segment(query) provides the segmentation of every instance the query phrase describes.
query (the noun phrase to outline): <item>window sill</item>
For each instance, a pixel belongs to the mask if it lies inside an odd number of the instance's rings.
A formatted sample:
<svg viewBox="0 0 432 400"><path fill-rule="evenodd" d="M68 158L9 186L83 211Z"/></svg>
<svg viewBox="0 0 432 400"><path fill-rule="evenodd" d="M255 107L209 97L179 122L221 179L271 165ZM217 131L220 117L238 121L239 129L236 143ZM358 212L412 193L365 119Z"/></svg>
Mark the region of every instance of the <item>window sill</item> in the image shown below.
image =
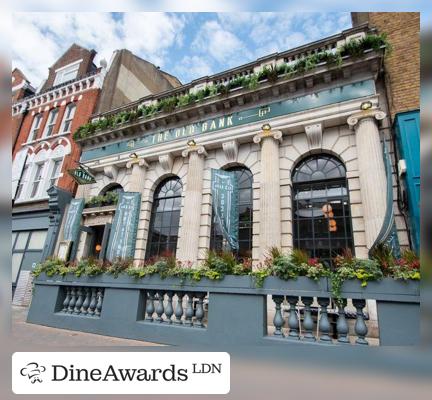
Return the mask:
<svg viewBox="0 0 432 400"><path fill-rule="evenodd" d="M14 204L21 204L37 202L50 199L49 198L49 196L37 196L39 197L29 198L14 199Z"/></svg>
<svg viewBox="0 0 432 400"><path fill-rule="evenodd" d="M38 139L32 141L26 142L21 145L22 147L31 145L47 140L47 139L61 137L66 136L71 134L70 130L69 132L65 132L54 134L50 136L42 137Z"/></svg>

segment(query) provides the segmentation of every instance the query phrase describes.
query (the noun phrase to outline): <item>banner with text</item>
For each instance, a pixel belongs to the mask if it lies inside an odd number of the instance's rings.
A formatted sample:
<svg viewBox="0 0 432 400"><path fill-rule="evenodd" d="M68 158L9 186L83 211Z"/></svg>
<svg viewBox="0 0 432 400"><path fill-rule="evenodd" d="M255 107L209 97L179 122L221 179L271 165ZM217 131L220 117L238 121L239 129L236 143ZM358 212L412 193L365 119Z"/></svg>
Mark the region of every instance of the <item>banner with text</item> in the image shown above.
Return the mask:
<svg viewBox="0 0 432 400"><path fill-rule="evenodd" d="M66 221L65 221L63 237L65 241L69 241L76 242L78 238L82 213L84 206L84 199L72 199L69 205L66 217Z"/></svg>
<svg viewBox="0 0 432 400"><path fill-rule="evenodd" d="M120 194L109 239L107 255L107 259L112 261L117 258L125 259L134 256L135 246L140 209L141 197L141 193L131 192L125 192Z"/></svg>
<svg viewBox="0 0 432 400"><path fill-rule="evenodd" d="M216 221L220 227L224 237L232 250L236 250L239 248L238 239L238 228L239 224L238 205L238 184L235 172L231 172L222 170L212 169L211 172L211 187L213 211Z"/></svg>

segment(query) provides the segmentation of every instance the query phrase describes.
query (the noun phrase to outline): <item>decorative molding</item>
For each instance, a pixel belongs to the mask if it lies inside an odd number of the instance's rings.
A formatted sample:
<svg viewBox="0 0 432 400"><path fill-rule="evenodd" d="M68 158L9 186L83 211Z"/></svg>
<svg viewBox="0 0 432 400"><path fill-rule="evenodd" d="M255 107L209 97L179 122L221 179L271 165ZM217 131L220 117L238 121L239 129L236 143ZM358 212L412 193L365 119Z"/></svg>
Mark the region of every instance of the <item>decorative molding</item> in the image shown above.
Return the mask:
<svg viewBox="0 0 432 400"><path fill-rule="evenodd" d="M238 142L235 140L230 140L232 141L223 142L222 145L223 150L226 158L228 162L233 162L237 160L238 150Z"/></svg>
<svg viewBox="0 0 432 400"><path fill-rule="evenodd" d="M350 128L353 129L357 126L360 121L366 119L375 119L378 121L383 120L386 116L386 114L382 111L378 109L371 109L367 110L361 111L352 115L348 117L347 122Z"/></svg>
<svg viewBox="0 0 432 400"><path fill-rule="evenodd" d="M133 167L133 165L139 164L137 165L140 167L148 168L148 164L147 161L143 158L139 158L137 159L131 160L126 163L126 168L129 169ZM109 168L108 167L104 167L104 172L105 170L105 168Z"/></svg>
<svg viewBox="0 0 432 400"><path fill-rule="evenodd" d="M189 146L185 149L182 152L182 157L186 158L189 157L190 153L196 152L199 155L201 155L205 157L208 155L206 150L204 146L200 145L197 145L193 146Z"/></svg>
<svg viewBox="0 0 432 400"><path fill-rule="evenodd" d="M159 162L163 169L168 172L171 171L173 163L173 157L169 152L168 154L162 155L159 156Z"/></svg>
<svg viewBox="0 0 432 400"><path fill-rule="evenodd" d="M281 131L277 130L272 130L268 131L262 131L254 136L253 139L254 143L258 144L265 138L272 138L280 143L282 142L282 137L283 135Z"/></svg>
<svg viewBox="0 0 432 400"><path fill-rule="evenodd" d="M116 166L112 165L108 166L105 166L104 169L104 175L114 180L115 181L117 177L118 173L118 169Z"/></svg>
<svg viewBox="0 0 432 400"><path fill-rule="evenodd" d="M306 135L310 150L319 149L322 147L322 123L318 123L316 124L307 125L303 128L305 128Z"/></svg>

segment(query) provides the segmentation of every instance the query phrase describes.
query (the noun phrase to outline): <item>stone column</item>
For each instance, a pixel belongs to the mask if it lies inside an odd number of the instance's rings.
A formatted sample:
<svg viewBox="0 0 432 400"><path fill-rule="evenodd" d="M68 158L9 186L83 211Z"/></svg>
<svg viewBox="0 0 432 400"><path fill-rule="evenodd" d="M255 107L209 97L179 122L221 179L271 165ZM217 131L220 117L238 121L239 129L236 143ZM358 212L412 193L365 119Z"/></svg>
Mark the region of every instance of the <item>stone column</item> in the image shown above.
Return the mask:
<svg viewBox="0 0 432 400"><path fill-rule="evenodd" d="M129 161L126 165L126 169L131 169L131 173L129 177L129 181L127 184L126 190L132 192L136 192L143 193L146 173L146 169L148 166L147 162L142 158L137 158ZM142 208L146 205L141 197L141 202L140 215L134 257L134 262L137 266L145 257L145 239L143 236L143 230L140 230L141 219L143 214L146 211Z"/></svg>
<svg viewBox="0 0 432 400"><path fill-rule="evenodd" d="M385 118L385 113L379 110L375 109L373 110L366 110L350 116L347 121L349 126L353 129L355 129L360 183L360 189L364 216L366 243L368 249L370 249L377 237L382 226L386 210L386 182L387 182L383 157L383 149L376 120L381 120Z"/></svg>
<svg viewBox="0 0 432 400"><path fill-rule="evenodd" d="M280 188L279 144L282 140L282 131L263 130L262 132L253 137L254 143L261 143L261 154L260 195L260 224L259 228L260 252L260 259L263 260L266 256L270 247L281 247L281 211Z"/></svg>
<svg viewBox="0 0 432 400"><path fill-rule="evenodd" d="M198 145L191 145L182 152L182 156L189 159L186 187L184 192L183 211L181 219L181 228L179 233L177 258L181 261L190 261L195 265L198 259L199 239L200 224L202 203L203 177L205 158L207 154L204 146Z"/></svg>
<svg viewBox="0 0 432 400"><path fill-rule="evenodd" d="M142 193L144 188L146 169L148 166L147 162L143 158L139 158L129 161L126 165L126 169L131 169L131 173L129 179L127 187L127 191L133 192L137 192Z"/></svg>

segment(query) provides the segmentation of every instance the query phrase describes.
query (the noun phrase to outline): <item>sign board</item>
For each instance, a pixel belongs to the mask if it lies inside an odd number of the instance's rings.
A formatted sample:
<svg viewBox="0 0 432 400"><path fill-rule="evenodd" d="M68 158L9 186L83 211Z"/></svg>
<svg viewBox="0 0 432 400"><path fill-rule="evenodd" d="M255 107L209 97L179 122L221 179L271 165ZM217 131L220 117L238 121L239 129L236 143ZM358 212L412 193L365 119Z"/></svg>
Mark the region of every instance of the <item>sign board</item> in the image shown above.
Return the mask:
<svg viewBox="0 0 432 400"><path fill-rule="evenodd" d="M108 260L112 261L117 258L124 259L129 258L134 256L138 223L140 210L141 194L134 192L122 192L120 195L111 229L106 256Z"/></svg>
<svg viewBox="0 0 432 400"><path fill-rule="evenodd" d="M313 93L241 111L231 114L201 121L195 123L157 132L147 133L140 137L109 144L82 151L81 161L87 161L97 159L124 152L129 152L133 149L139 149L172 141L214 132L260 121L267 122L276 117L350 100L376 94L374 80L363 81L323 90Z"/></svg>
<svg viewBox="0 0 432 400"><path fill-rule="evenodd" d="M215 218L221 229L224 237L232 250L236 250L239 248L238 239L239 215L238 208L238 184L235 172L231 172L222 170L212 169L211 172L211 183L212 203L213 211Z"/></svg>
<svg viewBox="0 0 432 400"><path fill-rule="evenodd" d="M81 185L87 184L94 183L96 182L95 177L82 167L81 167L74 169L70 169L67 171L78 184Z"/></svg>
<svg viewBox="0 0 432 400"><path fill-rule="evenodd" d="M63 241L69 241L76 242L78 239L80 224L81 223L82 211L84 207L84 199L72 199L69 205L66 217L63 234Z"/></svg>

